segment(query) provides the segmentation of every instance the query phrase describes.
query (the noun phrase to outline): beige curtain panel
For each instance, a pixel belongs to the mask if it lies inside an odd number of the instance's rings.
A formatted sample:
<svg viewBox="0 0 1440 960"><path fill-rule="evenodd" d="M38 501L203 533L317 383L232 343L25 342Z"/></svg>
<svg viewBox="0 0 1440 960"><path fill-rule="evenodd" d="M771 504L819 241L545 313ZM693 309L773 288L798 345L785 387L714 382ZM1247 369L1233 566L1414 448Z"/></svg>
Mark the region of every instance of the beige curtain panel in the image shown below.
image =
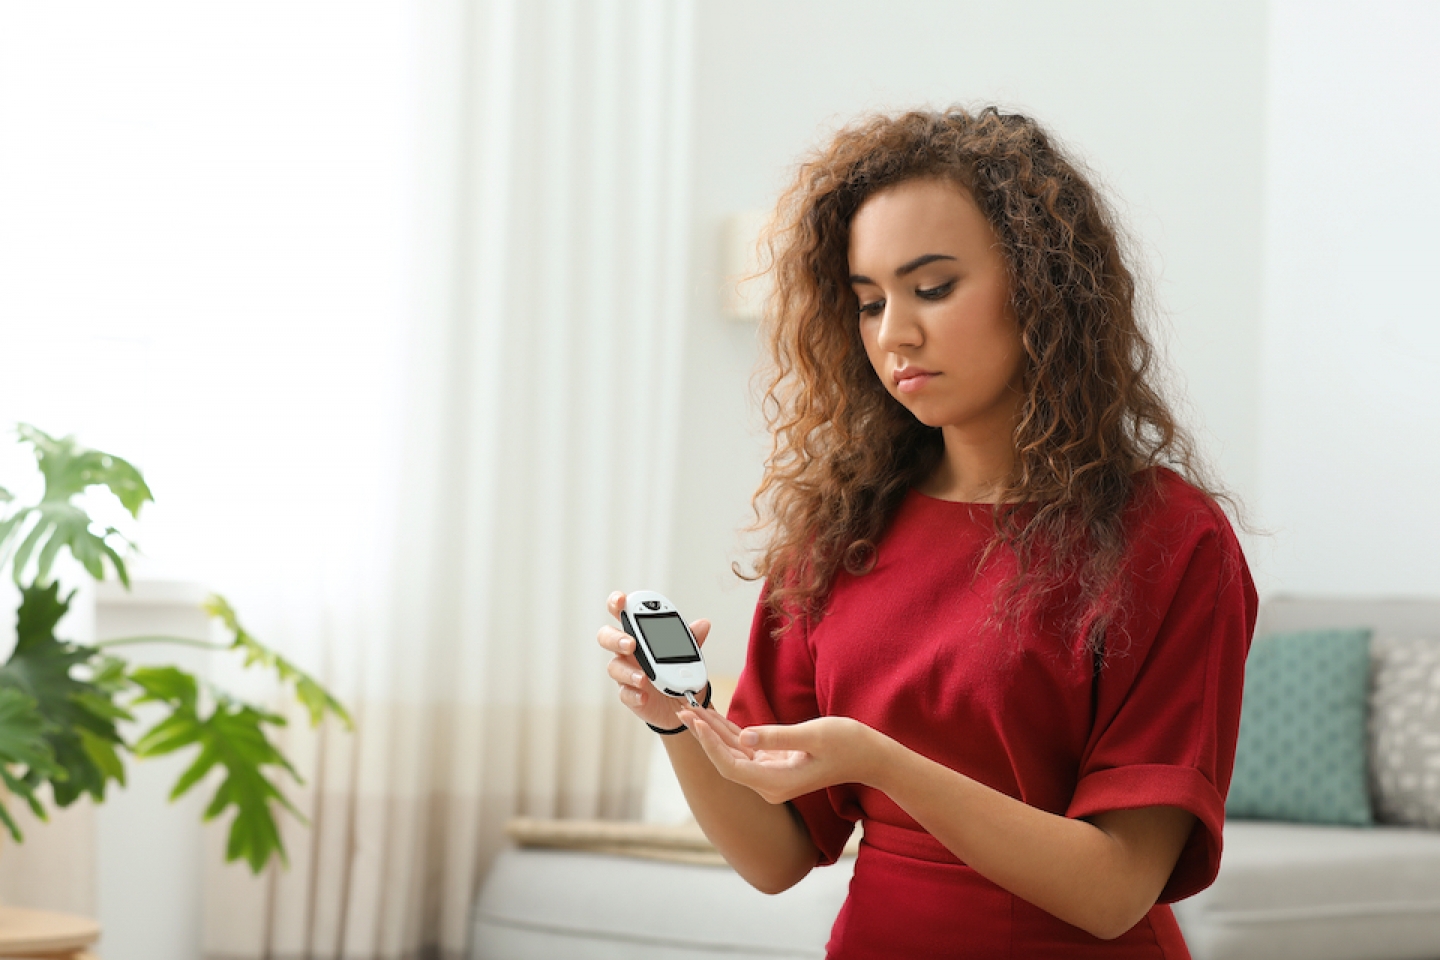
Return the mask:
<svg viewBox="0 0 1440 960"><path fill-rule="evenodd" d="M368 958L463 957L472 902L511 816L586 818L637 817L653 738L618 705L593 639L608 590L664 575L676 431L685 239L680 233L684 162L685 6L661 2L576 3L486 0L435 10L428 42L429 155L438 174L425 204L427 245L419 253L427 308L410 338L410 381L391 559L381 585L386 607L357 622L356 607L328 611L338 656L351 656L353 637L364 637L354 735L292 723L294 751L306 759L307 788L298 795L313 824L286 828L292 868L254 881L242 868L221 866L216 836L206 882L205 949L208 960L320 957ZM636 436L645 438L645 457L630 456Z"/></svg>

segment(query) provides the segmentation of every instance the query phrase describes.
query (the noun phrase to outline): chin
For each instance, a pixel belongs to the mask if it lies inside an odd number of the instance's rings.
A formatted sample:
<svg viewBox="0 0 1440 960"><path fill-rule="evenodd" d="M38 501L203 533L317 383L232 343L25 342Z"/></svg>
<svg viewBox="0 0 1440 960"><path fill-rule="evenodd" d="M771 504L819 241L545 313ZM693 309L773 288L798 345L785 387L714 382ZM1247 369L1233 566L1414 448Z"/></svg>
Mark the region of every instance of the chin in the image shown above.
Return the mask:
<svg viewBox="0 0 1440 960"><path fill-rule="evenodd" d="M944 417L933 410L928 410L922 405L917 407L902 403L908 413L924 426L938 429L950 422Z"/></svg>

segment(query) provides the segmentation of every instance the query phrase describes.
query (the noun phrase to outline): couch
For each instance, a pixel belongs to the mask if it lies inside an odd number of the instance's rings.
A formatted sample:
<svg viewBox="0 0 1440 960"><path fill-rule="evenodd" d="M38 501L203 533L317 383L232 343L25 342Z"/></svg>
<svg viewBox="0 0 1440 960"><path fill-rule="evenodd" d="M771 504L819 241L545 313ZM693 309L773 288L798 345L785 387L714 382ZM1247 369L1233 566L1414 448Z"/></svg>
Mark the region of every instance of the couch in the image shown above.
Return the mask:
<svg viewBox="0 0 1440 960"><path fill-rule="evenodd" d="M1227 824L1220 876L1210 888L1174 906L1195 960L1286 960L1440 960L1440 828L1440 794L1434 794L1431 822L1425 827L1393 823L1353 826L1231 819ZM1256 633L1258 639L1310 630L1363 626L1372 630L1375 656L1383 656L1389 639L1414 638L1440 645L1440 600L1348 600L1281 596L1263 603ZM1373 738L1377 716L1386 710L1385 692L1372 689L1368 706ZM1435 705L1432 715L1440 721L1440 671L1431 671ZM1440 774L1440 724L1436 724L1431 759ZM1371 791L1378 801L1383 787L1372 782Z"/></svg>
<svg viewBox="0 0 1440 960"><path fill-rule="evenodd" d="M499 856L480 891L473 914L471 957L475 960L536 960L540 958L701 960L721 955L749 958L822 958L829 927L844 898L853 859L814 872L792 890L770 898L753 890L705 850L698 832L636 824L517 831L518 843ZM1231 819L1225 830L1225 852L1219 877L1209 889L1174 906L1195 960L1440 960L1440 829L1389 823L1360 826ZM1440 600L1346 600L1282 597L1264 603L1256 637L1329 627L1368 627L1376 638L1415 637L1440 642ZM1434 759L1440 766L1440 726L1435 727ZM1435 701L1440 711L1440 670L1435 671Z"/></svg>

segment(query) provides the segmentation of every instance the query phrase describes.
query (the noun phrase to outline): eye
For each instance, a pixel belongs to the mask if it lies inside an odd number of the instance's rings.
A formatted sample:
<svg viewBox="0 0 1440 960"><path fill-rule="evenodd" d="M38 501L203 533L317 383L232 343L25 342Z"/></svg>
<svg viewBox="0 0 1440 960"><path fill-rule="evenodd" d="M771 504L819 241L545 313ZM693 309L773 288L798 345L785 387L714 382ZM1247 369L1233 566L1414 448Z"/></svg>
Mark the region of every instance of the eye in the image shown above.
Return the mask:
<svg viewBox="0 0 1440 960"><path fill-rule="evenodd" d="M915 292L917 297L926 300L940 300L947 296L954 288L955 282L952 280L934 287L926 288L917 288Z"/></svg>
<svg viewBox="0 0 1440 960"><path fill-rule="evenodd" d="M859 305L858 314L860 318L877 317L883 312L886 302L883 298L875 301L863 302Z"/></svg>

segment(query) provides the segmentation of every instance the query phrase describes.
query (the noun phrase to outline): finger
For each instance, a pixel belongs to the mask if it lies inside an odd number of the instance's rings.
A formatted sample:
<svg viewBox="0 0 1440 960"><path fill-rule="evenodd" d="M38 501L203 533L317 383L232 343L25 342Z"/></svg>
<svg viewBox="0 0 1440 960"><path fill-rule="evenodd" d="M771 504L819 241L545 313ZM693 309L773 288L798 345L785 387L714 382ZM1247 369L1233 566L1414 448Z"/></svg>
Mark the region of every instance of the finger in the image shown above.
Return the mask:
<svg viewBox="0 0 1440 960"><path fill-rule="evenodd" d="M739 743L746 748L753 750L793 751L791 750L808 751L811 745L803 724L795 725L764 725L745 728L739 735Z"/></svg>
<svg viewBox="0 0 1440 960"><path fill-rule="evenodd" d="M624 655L634 652L634 639L612 626L601 626L597 634L597 642L604 649L612 653Z"/></svg>
<svg viewBox="0 0 1440 960"><path fill-rule="evenodd" d="M608 611L612 617L618 618L625 606L626 594L620 591L614 591L607 597L607 607Z"/></svg>
<svg viewBox="0 0 1440 960"><path fill-rule="evenodd" d="M703 646L711 629L712 623L707 619L701 618L694 621L690 624L690 630L695 639L697 644Z"/></svg>
<svg viewBox="0 0 1440 960"><path fill-rule="evenodd" d="M698 713L699 719L710 727L717 735L722 742L733 751L748 758L752 757L754 751L746 746L742 745L740 738L741 728L730 722L711 708Z"/></svg>
<svg viewBox="0 0 1440 960"><path fill-rule="evenodd" d="M637 668L634 659L629 657L617 656L611 660L607 668L608 675L619 684L637 689L640 689L642 683L645 679L645 675Z"/></svg>
<svg viewBox="0 0 1440 960"><path fill-rule="evenodd" d="M719 771L728 777L734 769L736 762L749 759L747 754L727 744L706 721L704 717L691 710L680 710L677 716L691 731Z"/></svg>
<svg viewBox="0 0 1440 960"><path fill-rule="evenodd" d="M728 749L705 719L688 710L682 710L680 716L693 733L717 771L728 780L749 787L769 803L780 803L798 794L787 785L793 774L791 769L795 764L762 763L740 751Z"/></svg>
<svg viewBox="0 0 1440 960"><path fill-rule="evenodd" d="M743 729L712 706L706 709L707 718L718 728L723 728L735 736L738 743L738 738Z"/></svg>

